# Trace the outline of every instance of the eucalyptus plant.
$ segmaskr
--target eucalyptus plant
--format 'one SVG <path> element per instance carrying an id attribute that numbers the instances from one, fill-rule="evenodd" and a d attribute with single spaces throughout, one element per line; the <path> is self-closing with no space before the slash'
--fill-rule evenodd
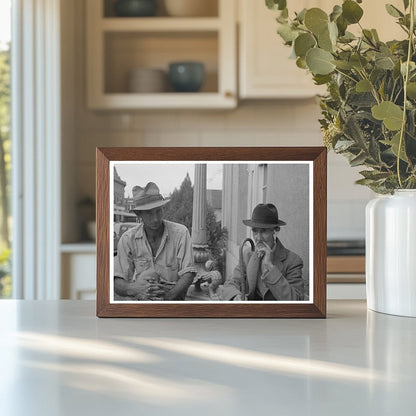
<path id="1" fill-rule="evenodd" d="M 325 144 L 328 148 L 347 157 L 351 166 L 366 166 L 360 173 L 364 177 L 356 182 L 365 185 L 380 194 L 391 193 L 400 188 L 416 189 L 416 73 L 414 35 L 414 0 L 403 0 L 402 10 L 390 4 L 383 6 L 404 32 L 405 39 L 381 42 L 375 29 L 362 28 L 360 21 L 364 13 L 360 4 L 362 0 L 345 0 L 328 13 L 319 8 L 304 9 L 290 17 L 286 0 L 265 0 L 268 8 L 280 11 L 277 19 L 278 33 L 287 45 L 291 47 L 297 66 L 310 72 L 315 83 L 319 85 L 326 84 L 327 94 L 319 98 L 323 117 L 320 122 Z M 356 36 L 349 29 L 351 25 L 356 25 L 360 35 Z"/>

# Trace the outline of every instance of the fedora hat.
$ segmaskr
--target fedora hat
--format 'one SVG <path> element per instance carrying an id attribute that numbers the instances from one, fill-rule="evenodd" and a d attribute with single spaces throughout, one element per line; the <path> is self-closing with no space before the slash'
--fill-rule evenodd
<path id="1" fill-rule="evenodd" d="M 277 208 L 273 204 L 267 203 L 269 204 L 258 204 L 253 210 L 251 219 L 243 220 L 243 223 L 248 226 L 254 228 L 274 228 L 279 226 L 286 225 L 286 222 L 279 219 L 278 214 Z"/>
<path id="2" fill-rule="evenodd" d="M 160 193 L 158 186 L 154 182 L 149 182 L 144 188 L 137 186 L 133 187 L 132 191 L 133 195 L 134 207 L 131 211 L 142 211 L 149 210 L 163 206 L 170 201 L 169 199 L 165 199 Z"/>

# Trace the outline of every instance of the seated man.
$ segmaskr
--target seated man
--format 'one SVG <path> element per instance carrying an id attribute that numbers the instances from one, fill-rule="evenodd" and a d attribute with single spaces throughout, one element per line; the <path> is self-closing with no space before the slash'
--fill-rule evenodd
<path id="1" fill-rule="evenodd" d="M 255 250 L 251 251 L 247 246 L 243 251 L 243 266 L 245 270 L 241 270 L 241 264 L 236 267 L 231 277 L 227 279 L 221 292 L 221 300 L 245 300 L 245 294 L 248 300 L 265 300 L 269 301 L 290 300 L 305 300 L 304 283 L 302 277 L 303 261 L 298 255 L 285 248 L 277 237 L 280 227 L 287 224 L 278 218 L 278 212 L 274 204 L 259 204 L 254 208 L 251 219 L 243 220 L 244 224 L 252 228 Z M 246 288 L 247 294 L 241 293 L 245 271 L 247 276 Z"/>
<path id="2" fill-rule="evenodd" d="M 170 201 L 164 199 L 155 183 L 149 182 L 145 188 L 138 186 L 133 187 L 133 198 L 136 206 L 133 210 L 142 222 L 124 233 L 119 241 L 117 255 L 114 259 L 114 300 L 130 299 L 143 300 L 183 300 L 196 272 L 193 262 L 193 255 L 190 234 L 184 225 L 164 220 L 164 205 Z"/>

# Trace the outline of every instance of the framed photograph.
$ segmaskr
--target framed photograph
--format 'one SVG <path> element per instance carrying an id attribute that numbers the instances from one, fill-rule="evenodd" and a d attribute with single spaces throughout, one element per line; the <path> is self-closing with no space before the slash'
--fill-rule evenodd
<path id="1" fill-rule="evenodd" d="M 326 217 L 327 213 L 326 182 L 326 147 L 158 148 L 97 148 L 96 200 L 97 204 L 97 317 L 139 317 L 322 318 L 326 317 Z"/>

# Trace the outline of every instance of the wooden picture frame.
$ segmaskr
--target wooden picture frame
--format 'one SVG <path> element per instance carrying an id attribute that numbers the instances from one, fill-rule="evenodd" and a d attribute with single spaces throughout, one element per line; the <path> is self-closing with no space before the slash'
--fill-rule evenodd
<path id="1" fill-rule="evenodd" d="M 97 251 L 97 317 L 124 317 L 267 318 L 326 318 L 326 242 L 327 212 L 327 150 L 323 147 L 220 147 L 164 148 L 137 147 L 133 148 L 96 148 Z M 193 166 L 221 166 L 222 182 L 224 186 L 222 203 L 224 219 L 227 211 L 232 211 L 230 217 L 233 224 L 227 242 L 227 247 L 239 247 L 231 241 L 231 231 L 237 227 L 239 235 L 252 230 L 240 221 L 245 216 L 234 212 L 247 207 L 246 216 L 250 219 L 249 205 L 257 203 L 276 202 L 267 200 L 272 194 L 277 195 L 279 216 L 303 215 L 304 220 L 298 221 L 293 217 L 290 230 L 286 235 L 301 247 L 307 247 L 308 262 L 304 261 L 302 274 L 307 266 L 309 287 L 302 300 L 243 300 L 235 302 L 231 300 L 209 301 L 200 300 L 170 301 L 139 301 L 134 299 L 128 302 L 116 300 L 114 285 L 114 260 L 113 250 L 114 218 L 114 169 L 129 165 L 140 169 L 152 164 L 159 174 L 162 165 L 171 167 L 165 172 L 172 172 L 174 165 Z M 143 174 L 136 174 L 132 185 L 145 186 L 148 181 Z M 267 184 L 259 187 L 259 171 L 268 180 Z M 240 182 L 233 182 L 227 189 L 226 184 L 229 177 L 236 177 Z M 234 171 L 243 172 L 244 176 L 227 174 Z M 230 254 L 228 267 L 236 260 Z M 229 202 L 232 198 L 246 198 L 233 203 Z M 251 186 L 246 185 L 246 170 Z M 166 181 L 172 175 L 165 173 Z M 242 188 L 236 192 L 237 185 Z M 222 289 L 228 284 L 223 282 Z"/>

